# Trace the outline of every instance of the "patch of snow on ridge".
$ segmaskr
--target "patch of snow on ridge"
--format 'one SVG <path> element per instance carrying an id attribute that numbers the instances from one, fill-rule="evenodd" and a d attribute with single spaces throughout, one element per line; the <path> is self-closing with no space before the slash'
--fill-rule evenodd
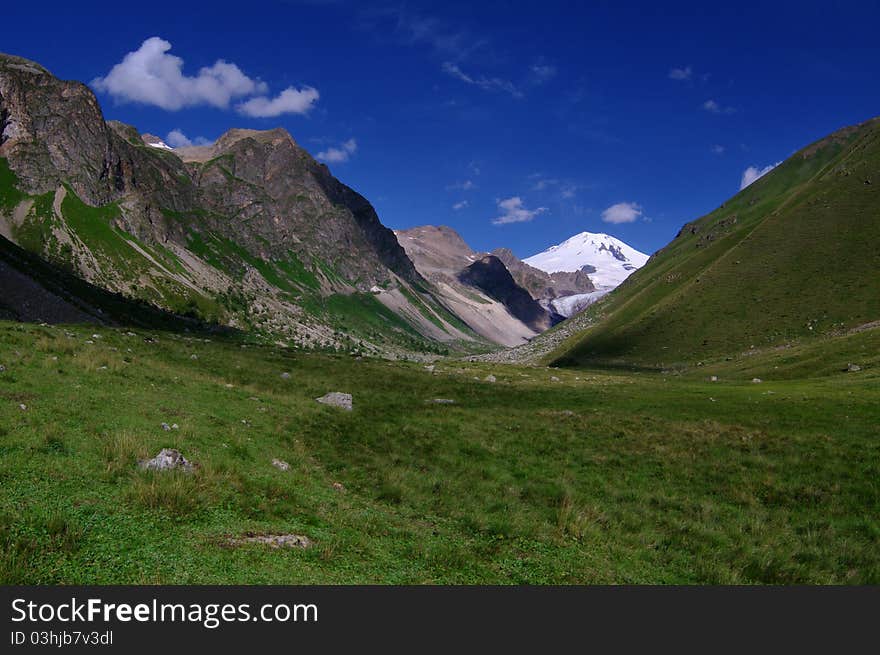
<path id="1" fill-rule="evenodd" d="M 161 149 L 169 150 L 169 151 L 174 149 L 168 145 L 160 140 L 160 141 L 149 143 L 147 143 L 148 146 Z"/>

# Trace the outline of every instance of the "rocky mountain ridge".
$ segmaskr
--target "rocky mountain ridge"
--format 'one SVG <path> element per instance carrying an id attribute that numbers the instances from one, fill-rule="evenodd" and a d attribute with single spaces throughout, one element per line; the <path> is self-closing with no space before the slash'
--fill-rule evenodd
<path id="1" fill-rule="evenodd" d="M 481 340 L 440 302 L 366 199 L 334 178 L 326 166 L 315 161 L 285 130 L 230 130 L 209 148 L 177 151 L 155 146 L 159 142 L 122 123 L 105 120 L 94 94 L 83 83 L 58 80 L 42 66 L 17 57 L 0 54 L 0 236 L 99 287 L 178 313 L 190 313 L 210 321 L 276 335 L 297 344 L 381 352 L 388 349 L 436 350 L 438 342 L 480 344 Z"/>

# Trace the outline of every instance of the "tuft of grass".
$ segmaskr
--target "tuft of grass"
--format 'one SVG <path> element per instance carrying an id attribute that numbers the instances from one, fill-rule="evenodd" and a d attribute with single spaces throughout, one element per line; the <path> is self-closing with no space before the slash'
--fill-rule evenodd
<path id="1" fill-rule="evenodd" d="M 100 456 L 104 463 L 106 472 L 112 476 L 118 475 L 125 471 L 132 470 L 140 460 L 147 459 L 149 452 L 146 441 L 143 437 L 126 431 L 114 433 L 101 438 L 99 444 Z"/>

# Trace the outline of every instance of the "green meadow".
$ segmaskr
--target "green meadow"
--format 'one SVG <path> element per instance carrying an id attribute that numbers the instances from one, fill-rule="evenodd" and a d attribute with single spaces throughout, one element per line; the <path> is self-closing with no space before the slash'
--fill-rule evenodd
<path id="1" fill-rule="evenodd" d="M 673 370 L 521 367 L 439 360 L 431 372 L 421 364 L 296 351 L 224 337 L 87 326 L 47 326 L 0 322 L 0 556 L 0 582 L 7 584 L 375 583 L 386 584 L 476 583 L 847 584 L 880 582 L 880 329 Z M 142 471 L 137 463 L 165 447 L 175 448 L 197 465 L 194 473 Z M 306 549 L 230 544 L 240 536 L 302 534 L 313 543 Z M 351 413 L 314 401 L 331 390 L 353 394 Z M 290 463 L 286 472 L 272 465 L 273 458 Z M 844 371 L 854 361 L 862 370 Z"/>

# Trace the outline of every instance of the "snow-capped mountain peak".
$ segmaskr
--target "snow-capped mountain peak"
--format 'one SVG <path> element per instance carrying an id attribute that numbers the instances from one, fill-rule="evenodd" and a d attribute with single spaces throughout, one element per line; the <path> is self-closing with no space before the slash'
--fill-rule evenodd
<path id="1" fill-rule="evenodd" d="M 574 296 L 570 297 L 572 302 L 565 304 L 563 297 L 552 302 L 559 312 L 567 316 L 583 308 L 580 303 L 588 304 L 618 286 L 633 272 L 645 264 L 649 256 L 637 250 L 620 240 L 608 234 L 600 233 L 582 232 L 557 245 L 552 246 L 546 250 L 523 260 L 527 264 L 549 273 L 565 271 L 571 272 L 582 270 L 588 274 L 596 288 L 596 292 L 589 294 L 582 294 L 583 298 Z M 578 307 L 572 305 L 575 300 Z"/>

